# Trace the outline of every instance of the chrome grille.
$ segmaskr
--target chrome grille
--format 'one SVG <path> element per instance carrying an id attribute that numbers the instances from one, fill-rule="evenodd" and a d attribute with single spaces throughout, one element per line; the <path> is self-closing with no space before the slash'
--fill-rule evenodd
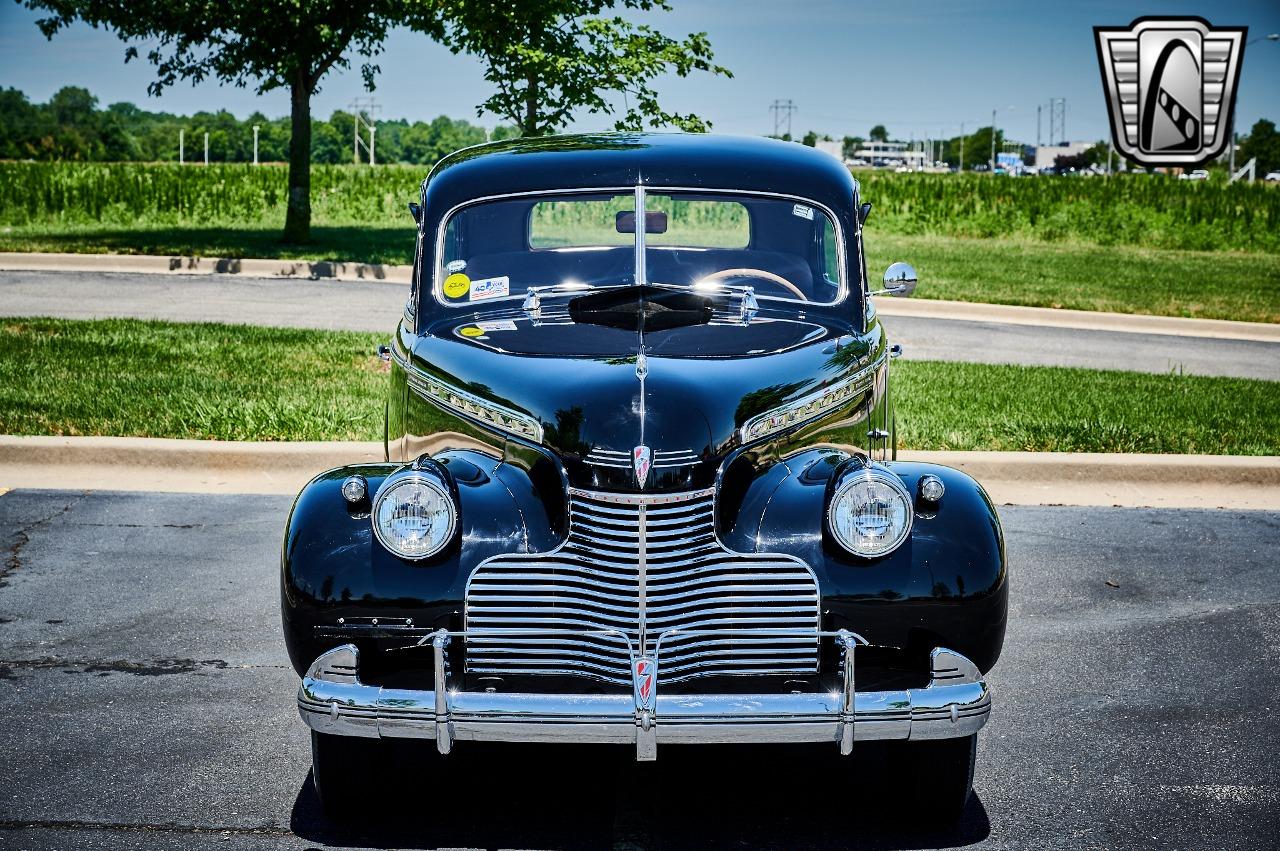
<path id="1" fill-rule="evenodd" d="M 632 455 L 625 451 L 596 448 L 588 453 L 586 459 L 589 464 L 629 470 L 632 466 Z M 685 466 L 698 463 L 700 459 L 697 453 L 692 450 L 659 450 L 653 453 L 653 468 L 658 469 Z"/>
<path id="2" fill-rule="evenodd" d="M 613 629 L 626 634 L 635 648 L 652 651 L 662 632 L 676 628 L 699 633 L 664 638 L 659 659 L 659 679 L 665 683 L 718 674 L 813 674 L 817 670 L 819 595 L 815 574 L 800 560 L 780 554 L 741 554 L 728 551 L 715 539 L 712 491 L 646 496 L 603 495 L 572 491 L 570 503 L 570 532 L 564 545 L 554 553 L 500 555 L 482 562 L 471 575 L 466 592 L 467 671 L 483 674 L 575 674 L 627 685 L 630 681 L 627 643 L 617 634 L 588 634 L 593 630 Z M 645 509 L 643 576 L 639 524 L 640 503 Z M 542 635 L 482 634 L 488 630 L 541 631 Z M 773 635 L 742 634 L 750 629 L 771 630 Z"/>

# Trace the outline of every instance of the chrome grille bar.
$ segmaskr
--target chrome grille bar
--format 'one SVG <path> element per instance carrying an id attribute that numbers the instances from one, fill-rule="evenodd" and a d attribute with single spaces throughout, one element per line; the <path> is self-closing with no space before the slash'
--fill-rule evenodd
<path id="1" fill-rule="evenodd" d="M 714 535 L 714 496 L 711 490 L 662 495 L 602 494 L 573 490 L 570 498 L 570 535 L 559 550 L 543 554 L 507 554 L 486 559 L 473 573 L 466 588 L 467 671 L 480 674 L 572 674 L 624 685 L 631 683 L 629 641 L 642 653 L 651 646 L 650 636 L 667 633 L 662 666 L 663 681 L 674 682 L 712 675 L 809 675 L 817 671 L 819 595 L 815 574 L 802 561 L 786 555 L 735 553 L 724 548 Z M 536 630 L 544 636 L 536 641 L 510 631 Z M 742 635 L 750 629 L 769 630 L 769 637 Z M 582 630 L 617 630 L 583 638 Z"/>

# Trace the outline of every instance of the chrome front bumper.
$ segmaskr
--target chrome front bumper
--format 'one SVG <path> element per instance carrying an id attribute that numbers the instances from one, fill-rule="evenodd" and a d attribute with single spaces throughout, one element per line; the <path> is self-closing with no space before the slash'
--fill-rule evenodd
<path id="1" fill-rule="evenodd" d="M 324 653 L 312 664 L 298 691 L 301 718 L 315 731 L 328 734 L 371 737 L 434 739 L 441 753 L 449 753 L 454 741 L 558 742 L 635 744 L 638 760 L 655 760 L 657 744 L 834 742 L 848 755 L 855 741 L 953 738 L 973 734 L 986 723 L 991 707 L 989 690 L 976 666 L 961 654 L 942 647 L 931 651 L 931 681 L 922 689 L 857 692 L 854 674 L 855 650 L 865 640 L 845 630 L 817 634 L 834 639 L 843 651 L 843 689 L 823 693 L 658 695 L 658 654 L 632 654 L 633 694 L 561 694 L 466 692 L 449 688 L 445 658 L 450 639 L 468 634 L 441 630 L 422 639 L 433 647 L 435 690 L 392 689 L 360 683 L 358 649 L 350 643 Z"/>

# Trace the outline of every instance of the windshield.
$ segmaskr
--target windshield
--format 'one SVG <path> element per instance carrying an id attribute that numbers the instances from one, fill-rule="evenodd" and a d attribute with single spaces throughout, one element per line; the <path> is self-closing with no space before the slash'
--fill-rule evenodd
<path id="1" fill-rule="evenodd" d="M 710 193 L 667 190 L 620 190 L 602 192 L 521 196 L 477 203 L 457 210 L 442 226 L 435 296 L 446 305 L 459 306 L 522 297 L 532 288 L 557 288 L 571 292 L 637 284 L 637 245 L 644 245 L 643 283 L 711 293 L 748 287 L 759 297 L 823 304 L 835 303 L 842 295 L 842 247 L 837 225 L 823 208 L 802 200 L 723 192 Z M 637 205 L 643 205 L 643 216 L 637 218 Z"/>

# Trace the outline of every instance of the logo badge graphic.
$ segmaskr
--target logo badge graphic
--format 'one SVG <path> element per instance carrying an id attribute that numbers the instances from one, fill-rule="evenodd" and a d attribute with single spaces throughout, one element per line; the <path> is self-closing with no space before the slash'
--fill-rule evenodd
<path id="1" fill-rule="evenodd" d="M 649 447 L 641 444 L 633 449 L 633 466 L 640 486 L 643 487 L 646 483 L 651 467 L 651 451 Z"/>
<path id="2" fill-rule="evenodd" d="M 1230 140 L 1231 122 L 1246 32 L 1246 27 L 1214 27 L 1201 18 L 1146 17 L 1135 20 L 1128 28 L 1094 27 L 1096 44 L 1116 150 L 1145 166 L 1196 166 L 1222 154 Z"/>
<path id="3" fill-rule="evenodd" d="M 635 662 L 634 669 L 634 682 L 637 699 L 642 708 L 649 708 L 653 694 L 654 681 L 656 673 L 656 663 L 653 659 L 642 657 Z"/>

